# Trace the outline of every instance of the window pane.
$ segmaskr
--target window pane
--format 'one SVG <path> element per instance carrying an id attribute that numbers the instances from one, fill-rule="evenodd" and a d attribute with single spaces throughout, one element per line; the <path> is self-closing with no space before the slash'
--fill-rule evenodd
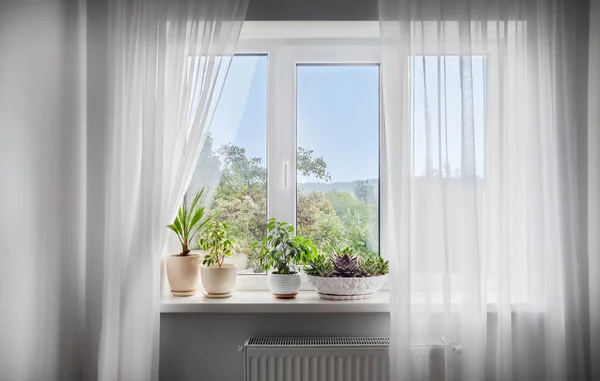
<path id="1" fill-rule="evenodd" d="M 238 264 L 241 271 L 252 272 L 256 265 L 250 253 L 251 243 L 262 238 L 266 221 L 266 139 L 267 113 L 267 55 L 240 55 L 233 58 L 226 80 L 225 85 L 187 194 L 193 194 L 202 187 L 206 187 L 206 204 L 211 210 L 220 212 L 218 219 L 227 222 L 236 246 L 235 250 L 236 256 L 227 260 Z"/>
<path id="2" fill-rule="evenodd" d="M 297 169 L 297 225 L 299 234 L 311 239 L 320 250 L 328 251 L 334 248 L 349 246 L 359 253 L 379 253 L 379 67 L 375 65 L 298 65 L 297 70 L 297 138 L 298 146 Z"/>
<path id="3" fill-rule="evenodd" d="M 485 80 L 486 66 L 485 56 L 466 56 L 449 55 L 445 56 L 411 56 L 411 85 L 413 140 L 414 147 L 413 172 L 415 176 L 435 177 L 441 175 L 447 178 L 458 178 L 468 174 L 474 170 L 476 177 L 483 177 L 484 169 Z M 464 163 L 463 154 L 470 152 L 472 146 L 474 149 L 475 167 L 470 169 L 473 163 L 472 156 L 468 156 Z M 463 148 L 463 141 L 467 141 L 470 147 Z"/>

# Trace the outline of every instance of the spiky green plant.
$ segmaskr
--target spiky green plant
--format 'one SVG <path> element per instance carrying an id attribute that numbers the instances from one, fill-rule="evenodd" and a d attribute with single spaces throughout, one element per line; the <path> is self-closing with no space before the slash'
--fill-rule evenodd
<path id="1" fill-rule="evenodd" d="M 206 211 L 204 207 L 199 204 L 200 199 L 204 192 L 205 188 L 203 188 L 197 192 L 188 209 L 185 199 L 178 211 L 177 215 L 173 223 L 166 226 L 176 234 L 180 242 L 182 249 L 179 255 L 182 256 L 187 256 L 190 252 L 190 246 L 194 237 L 204 229 L 209 221 L 216 215 L 216 213 L 205 217 Z"/>
<path id="2" fill-rule="evenodd" d="M 233 241 L 228 236 L 228 227 L 227 223 L 216 221 L 210 224 L 199 241 L 199 244 L 206 253 L 203 259 L 202 264 L 206 266 L 210 266 L 216 264 L 221 268 L 226 257 L 232 256 Z"/>
<path id="3" fill-rule="evenodd" d="M 362 276 L 375 276 L 384 275 L 389 273 L 389 262 L 378 256 L 369 256 L 361 260 L 359 264 L 359 270 Z"/>
<path id="4" fill-rule="evenodd" d="M 334 269 L 333 264 L 330 257 L 326 256 L 322 254 L 317 254 L 309 259 L 305 268 L 305 271 L 308 275 L 324 277 L 329 277 L 333 276 Z"/>
<path id="5" fill-rule="evenodd" d="M 378 267 L 376 260 L 372 257 L 367 257 L 369 258 L 363 258 L 360 263 L 359 267 L 359 271 L 361 275 L 361 276 L 366 277 L 371 276 L 376 274 Z"/>

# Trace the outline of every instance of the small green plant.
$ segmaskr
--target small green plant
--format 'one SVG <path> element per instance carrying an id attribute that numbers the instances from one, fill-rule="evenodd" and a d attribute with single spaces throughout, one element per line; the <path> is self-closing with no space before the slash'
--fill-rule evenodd
<path id="1" fill-rule="evenodd" d="M 389 273 L 389 261 L 384 260 L 381 256 L 370 256 L 362 259 L 359 266 L 362 276 L 371 276 L 384 275 Z"/>
<path id="2" fill-rule="evenodd" d="M 333 264 L 329 257 L 320 253 L 315 255 L 307 261 L 307 264 L 304 270 L 308 275 L 325 277 L 329 277 L 333 276 L 334 269 Z"/>
<path id="3" fill-rule="evenodd" d="M 278 274 L 293 274 L 299 271 L 298 267 L 300 264 L 305 265 L 309 259 L 315 255 L 316 250 L 311 241 L 300 236 L 293 236 L 294 231 L 294 227 L 285 222 L 280 222 L 273 218 L 268 221 L 266 229 L 266 235 L 262 242 L 258 256 L 260 267 L 266 269 L 273 269 L 273 273 Z"/>
<path id="4" fill-rule="evenodd" d="M 197 192 L 188 209 L 185 199 L 178 211 L 177 215 L 173 223 L 167 226 L 170 229 L 176 234 L 180 242 L 182 249 L 179 255 L 182 256 L 187 256 L 190 252 L 190 246 L 194 237 L 204 229 L 209 221 L 216 215 L 214 214 L 205 217 L 206 211 L 204 207 L 199 204 L 200 198 L 203 196 L 204 188 Z"/>
<path id="5" fill-rule="evenodd" d="M 221 268 L 226 257 L 232 256 L 232 252 L 233 244 L 232 240 L 228 238 L 228 225 L 223 222 L 216 221 L 211 223 L 205 231 L 203 236 L 200 238 L 199 243 L 202 248 L 206 253 L 203 259 L 202 264 L 206 266 L 210 266 L 216 264 Z"/>
<path id="6" fill-rule="evenodd" d="M 352 248 L 346 247 L 346 248 L 335 250 L 329 255 L 319 254 L 314 255 L 308 260 L 304 270 L 308 275 L 324 277 L 363 277 L 380 276 L 389 273 L 389 262 L 377 255 L 366 255 L 364 256 L 354 255 Z"/>
<path id="7" fill-rule="evenodd" d="M 359 259 L 357 256 L 353 256 L 347 252 L 342 255 L 336 257 L 333 263 L 334 271 L 334 275 L 338 277 L 355 277 L 360 275 L 359 266 Z"/>

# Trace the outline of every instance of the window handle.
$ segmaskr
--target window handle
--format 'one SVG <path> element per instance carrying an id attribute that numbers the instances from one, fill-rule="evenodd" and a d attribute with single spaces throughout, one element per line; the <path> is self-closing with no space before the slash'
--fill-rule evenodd
<path id="1" fill-rule="evenodd" d="M 284 188 L 288 189 L 288 171 L 289 165 L 288 161 L 284 161 L 283 164 L 283 184 Z"/>

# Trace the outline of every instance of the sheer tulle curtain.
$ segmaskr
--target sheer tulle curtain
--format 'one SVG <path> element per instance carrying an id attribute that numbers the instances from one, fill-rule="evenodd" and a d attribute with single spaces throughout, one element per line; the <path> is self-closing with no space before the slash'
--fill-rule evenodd
<path id="1" fill-rule="evenodd" d="M 152 0 L 138 1 L 117 0 L 110 3 L 110 81 L 112 109 L 108 144 L 106 218 L 102 328 L 100 341 L 99 380 L 144 380 L 157 379 L 160 288 L 160 260 L 166 241 L 166 224 L 173 219 L 189 182 L 229 66 L 246 12 L 247 0 L 171 1 Z"/>
<path id="2" fill-rule="evenodd" d="M 589 227 L 588 225 L 590 291 L 589 298 L 590 302 L 591 344 L 591 358 L 596 359 L 600 358 L 600 233 L 600 184 L 600 132 L 600 73 L 598 69 L 600 65 L 600 0 L 591 0 L 590 33 L 588 98 L 588 179 L 589 183 L 588 194 L 589 205 L 588 209 Z M 600 362 L 592 361 L 592 379 L 600 379 Z"/>
<path id="3" fill-rule="evenodd" d="M 390 208 L 384 217 L 390 233 L 383 241 L 384 250 L 391 260 L 392 283 L 391 346 L 392 380 L 439 379 L 430 364 L 417 366 L 412 357 L 410 339 L 443 337 L 446 345 L 440 351 L 429 344 L 430 362 L 445 352 L 445 380 L 576 380 L 590 378 L 587 303 L 588 292 L 584 216 L 582 156 L 579 148 L 585 140 L 585 95 L 577 90 L 586 80 L 585 45 L 588 19 L 586 2 L 546 1 L 443 1 L 380 0 L 380 27 L 382 39 L 382 80 L 386 145 L 385 182 Z"/>

